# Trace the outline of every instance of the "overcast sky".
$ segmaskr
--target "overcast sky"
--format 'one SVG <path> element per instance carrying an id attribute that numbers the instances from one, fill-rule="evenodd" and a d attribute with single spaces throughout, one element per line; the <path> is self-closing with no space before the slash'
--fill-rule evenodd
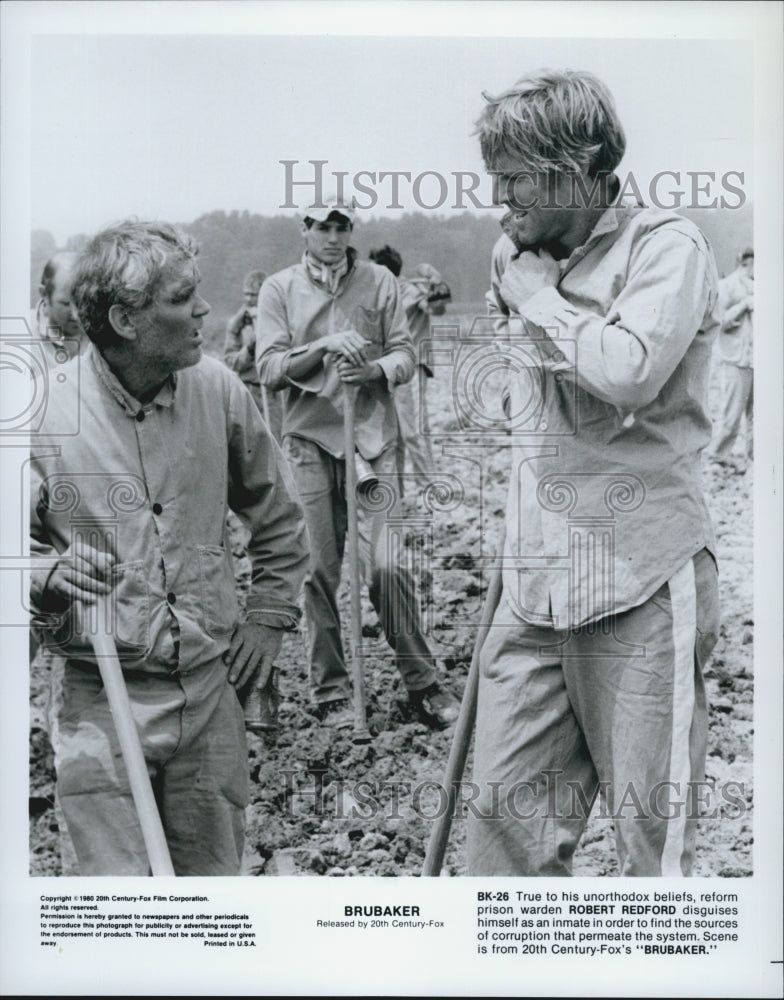
<path id="1" fill-rule="evenodd" d="M 644 186 L 658 171 L 714 171 L 718 178 L 728 171 L 745 171 L 747 193 L 751 194 L 753 69 L 750 44 L 725 40 L 543 38 L 279 36 L 254 35 L 80 34 L 38 34 L 32 39 L 31 227 L 50 230 L 60 245 L 71 235 L 129 215 L 187 221 L 214 209 L 277 213 L 286 202 L 285 171 L 280 160 L 296 160 L 294 179 L 311 179 L 310 159 L 326 160 L 325 178 L 333 171 L 380 171 L 437 172 L 446 178 L 450 195 L 441 212 L 455 202 L 453 171 L 483 172 L 472 124 L 482 106 L 481 90 L 500 91 L 526 71 L 544 66 L 589 69 L 604 79 L 614 93 L 629 142 L 621 173 L 631 170 Z M 510 3 L 494 11 L 499 35 L 526 34 L 527 8 Z M 375 184 L 379 200 L 374 213 L 391 214 L 391 181 Z M 439 184 L 431 177 L 422 183 L 419 199 L 430 206 L 440 200 Z M 400 203 L 409 211 L 417 208 L 412 185 L 401 178 Z M 264 30 L 264 5 L 249 4 L 245 10 L 256 13 L 247 30 Z M 181 4 L 180 31 L 190 31 L 187 11 L 199 5 Z M 309 202 L 311 189 L 296 188 L 295 202 Z M 483 181 L 481 196 L 486 201 L 491 188 Z"/>

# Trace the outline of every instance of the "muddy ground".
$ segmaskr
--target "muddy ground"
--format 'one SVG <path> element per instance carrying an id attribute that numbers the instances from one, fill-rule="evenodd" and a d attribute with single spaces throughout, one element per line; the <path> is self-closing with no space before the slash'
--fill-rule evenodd
<path id="1" fill-rule="evenodd" d="M 363 598 L 364 661 L 372 743 L 355 746 L 350 735 L 320 728 L 309 703 L 304 632 L 286 637 L 279 662 L 280 730 L 276 740 L 249 735 L 253 797 L 248 812 L 245 870 L 248 875 L 415 875 L 420 873 L 433 816 L 443 805 L 439 791 L 452 733 L 434 731 L 412 712 L 367 597 Z M 462 695 L 488 575 L 485 566 L 495 550 L 507 486 L 508 438 L 491 433 L 475 448 L 466 433 L 466 412 L 497 408 L 497 375 L 491 372 L 477 399 L 469 395 L 448 351 L 444 351 L 428 390 L 441 486 L 423 498 L 408 483 L 404 515 L 397 527 L 400 551 L 417 579 L 424 618 L 443 680 Z M 722 631 L 705 677 L 711 708 L 707 772 L 724 816 L 702 819 L 698 836 L 696 875 L 736 877 L 752 874 L 753 619 L 752 468 L 741 476 L 722 469 L 705 468 L 704 483 L 718 538 Z M 30 797 L 31 875 L 62 874 L 54 809 L 52 753 L 43 727 L 47 678 L 36 661 L 31 672 Z M 575 876 L 617 875 L 612 823 L 596 806 L 575 857 Z M 465 874 L 465 808 L 455 817 L 443 873 Z M 450 315 L 444 321 L 455 325 L 443 334 L 445 340 L 469 333 L 469 315 Z M 243 590 L 246 567 L 238 558 L 238 586 Z M 340 600 L 346 622 L 348 607 L 345 581 Z M 715 373 L 711 385 L 714 405 L 719 388 Z M 720 799 L 720 789 L 729 789 L 733 803 Z"/>

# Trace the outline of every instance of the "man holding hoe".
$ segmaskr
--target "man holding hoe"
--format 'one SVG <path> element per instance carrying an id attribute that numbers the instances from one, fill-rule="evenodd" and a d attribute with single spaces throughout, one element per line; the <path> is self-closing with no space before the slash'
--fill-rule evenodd
<path id="1" fill-rule="evenodd" d="M 82 875 L 147 875 L 149 861 L 113 719 L 91 641 L 94 605 L 108 598 L 110 627 L 176 875 L 235 875 L 240 871 L 248 790 L 248 763 L 243 712 L 237 693 L 266 683 L 284 631 L 295 627 L 300 613 L 296 602 L 307 561 L 303 516 L 287 468 L 247 389 L 222 363 L 202 356 L 201 326 L 210 306 L 200 297 L 195 244 L 183 232 L 165 223 L 129 222 L 101 231 L 86 247 L 75 269 L 71 293 L 76 314 L 91 343 L 78 374 L 54 385 L 44 424 L 34 444 L 31 479 L 31 551 L 42 563 L 32 574 L 31 597 L 40 636 L 66 658 L 55 751 L 58 794 Z M 240 621 L 230 550 L 224 538 L 227 504 L 249 530 L 252 578 L 245 620 Z M 65 412 L 79 414 L 79 434 L 58 437 Z"/>
<path id="2" fill-rule="evenodd" d="M 311 547 L 310 570 L 305 583 L 305 606 L 309 637 L 312 694 L 321 723 L 339 729 L 352 726 L 351 687 L 344 659 L 337 599 L 347 528 L 346 461 L 357 461 L 344 450 L 345 387 L 356 392 L 355 427 L 357 455 L 395 496 L 397 428 L 392 389 L 412 377 L 416 363 L 396 280 L 387 269 L 359 260 L 350 242 L 355 213 L 354 203 L 332 197 L 307 209 L 301 225 L 305 248 L 302 261 L 270 277 L 261 288 L 258 306 L 256 355 L 262 384 L 283 393 L 283 445 L 304 507 Z M 457 717 L 457 699 L 437 682 L 433 657 L 421 630 L 413 580 L 388 549 L 384 509 L 368 516 L 369 525 L 360 539 L 365 576 L 373 603 L 411 700 L 429 723 L 443 728 Z"/>

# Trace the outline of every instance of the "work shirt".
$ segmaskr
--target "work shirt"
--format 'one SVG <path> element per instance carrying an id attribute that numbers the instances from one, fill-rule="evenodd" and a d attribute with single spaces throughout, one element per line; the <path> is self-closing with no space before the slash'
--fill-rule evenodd
<path id="1" fill-rule="evenodd" d="M 721 313 L 721 327 L 718 346 L 720 360 L 727 364 L 749 368 L 753 367 L 753 331 L 752 312 L 741 308 L 741 303 L 754 294 L 754 280 L 740 268 L 719 282 L 719 301 Z"/>
<path id="2" fill-rule="evenodd" d="M 259 379 L 255 361 L 256 338 L 255 333 L 255 321 L 256 309 L 244 307 L 227 321 L 223 355 L 223 360 L 230 369 L 238 374 L 244 384 L 250 386 L 252 390 L 260 387 Z"/>
<path id="3" fill-rule="evenodd" d="M 171 375 L 151 402 L 142 406 L 122 386 L 96 348 L 90 346 L 78 371 L 66 365 L 64 382 L 54 385 L 40 435 L 36 435 L 31 464 L 31 554 L 48 560 L 31 574 L 31 599 L 39 621 L 49 623 L 42 637 L 69 658 L 95 663 L 88 634 L 77 631 L 72 612 L 44 588 L 58 553 L 65 551 L 77 536 L 102 549 L 107 538 L 116 558 L 112 604 L 114 638 L 125 669 L 155 673 L 186 672 L 225 653 L 240 617 L 226 527 L 227 502 L 250 532 L 248 552 L 253 567 L 246 619 L 280 628 L 294 628 L 300 616 L 297 599 L 308 561 L 303 516 L 289 472 L 251 397 L 237 377 L 216 360 L 205 357 L 197 365 Z M 79 412 L 79 433 L 73 436 L 57 436 L 64 424 L 63 412 Z"/>
<path id="4" fill-rule="evenodd" d="M 432 287 L 431 281 L 427 279 L 413 279 L 400 277 L 399 281 L 404 309 L 411 334 L 417 363 L 430 378 L 433 372 L 423 359 L 426 357 L 427 345 L 430 333 L 431 317 L 445 314 L 445 305 L 443 301 L 429 302 L 428 296 Z"/>
<path id="5" fill-rule="evenodd" d="M 509 310 L 502 298 L 500 290 L 500 285 L 506 268 L 512 259 L 518 256 L 518 251 L 513 241 L 506 233 L 502 233 L 493 248 L 491 258 L 490 288 L 485 297 L 488 316 L 493 320 L 493 328 L 499 339 L 504 340 L 508 338 L 508 324 Z"/>
<path id="6" fill-rule="evenodd" d="M 282 390 L 284 399 L 282 433 L 311 440 L 336 458 L 344 457 L 343 388 L 334 362 L 328 354 L 305 377 L 293 378 L 288 375 L 289 360 L 307 351 L 311 343 L 333 332 L 355 329 L 370 343 L 366 350 L 368 361 L 378 361 L 385 377 L 360 385 L 355 406 L 356 447 L 366 461 L 376 457 L 397 441 L 398 428 L 391 388 L 410 380 L 415 370 L 415 356 L 397 281 L 386 268 L 356 259 L 354 251 L 349 248 L 349 270 L 340 280 L 334 295 L 312 277 L 304 260 L 268 278 L 260 290 L 257 323 L 257 363 L 262 383 L 271 389 Z"/>
<path id="7" fill-rule="evenodd" d="M 698 228 L 674 213 L 615 205 L 605 209 L 584 245 L 560 262 L 558 286 L 544 288 L 530 298 L 510 321 L 510 386 L 512 393 L 513 474 L 508 507 L 504 575 L 505 591 L 517 614 L 526 621 L 558 628 L 573 628 L 641 604 L 702 548 L 715 549 L 713 532 L 700 484 L 700 450 L 710 441 L 707 395 L 710 348 L 716 333 L 717 274 L 712 252 Z"/>

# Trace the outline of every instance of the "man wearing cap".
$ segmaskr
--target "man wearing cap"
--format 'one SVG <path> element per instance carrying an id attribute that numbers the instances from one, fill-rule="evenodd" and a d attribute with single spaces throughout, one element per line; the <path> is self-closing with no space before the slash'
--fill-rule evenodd
<path id="1" fill-rule="evenodd" d="M 737 268 L 719 283 L 719 299 L 721 311 L 721 324 L 718 346 L 721 369 L 722 396 L 721 415 L 715 426 L 709 457 L 717 464 L 729 467 L 740 473 L 745 472 L 746 463 L 753 459 L 753 320 L 754 298 L 754 250 L 748 247 L 739 254 Z M 732 458 L 733 447 L 739 434 L 741 419 L 744 415 L 746 426 L 745 457 L 738 465 Z"/>
<path id="2" fill-rule="evenodd" d="M 391 507 L 395 506 L 397 424 L 393 395 L 394 387 L 411 379 L 416 361 L 396 280 L 385 268 L 359 260 L 350 242 L 355 214 L 354 203 L 332 197 L 307 209 L 301 226 L 306 249 L 300 262 L 270 277 L 261 289 L 258 306 L 257 361 L 262 384 L 283 394 L 283 443 L 305 511 L 311 545 L 310 570 L 305 585 L 305 607 L 309 633 L 311 685 L 318 716 L 324 724 L 343 729 L 354 722 L 349 707 L 351 688 L 343 653 L 337 598 L 347 526 L 343 414 L 345 386 L 356 387 L 356 443 L 358 454 L 392 492 Z M 360 524 L 363 569 L 371 598 L 412 702 L 427 721 L 440 727 L 450 724 L 457 716 L 457 699 L 437 683 L 433 657 L 421 631 L 415 590 L 410 574 L 397 564 L 387 546 L 386 509 L 368 518 L 367 533 Z"/>

